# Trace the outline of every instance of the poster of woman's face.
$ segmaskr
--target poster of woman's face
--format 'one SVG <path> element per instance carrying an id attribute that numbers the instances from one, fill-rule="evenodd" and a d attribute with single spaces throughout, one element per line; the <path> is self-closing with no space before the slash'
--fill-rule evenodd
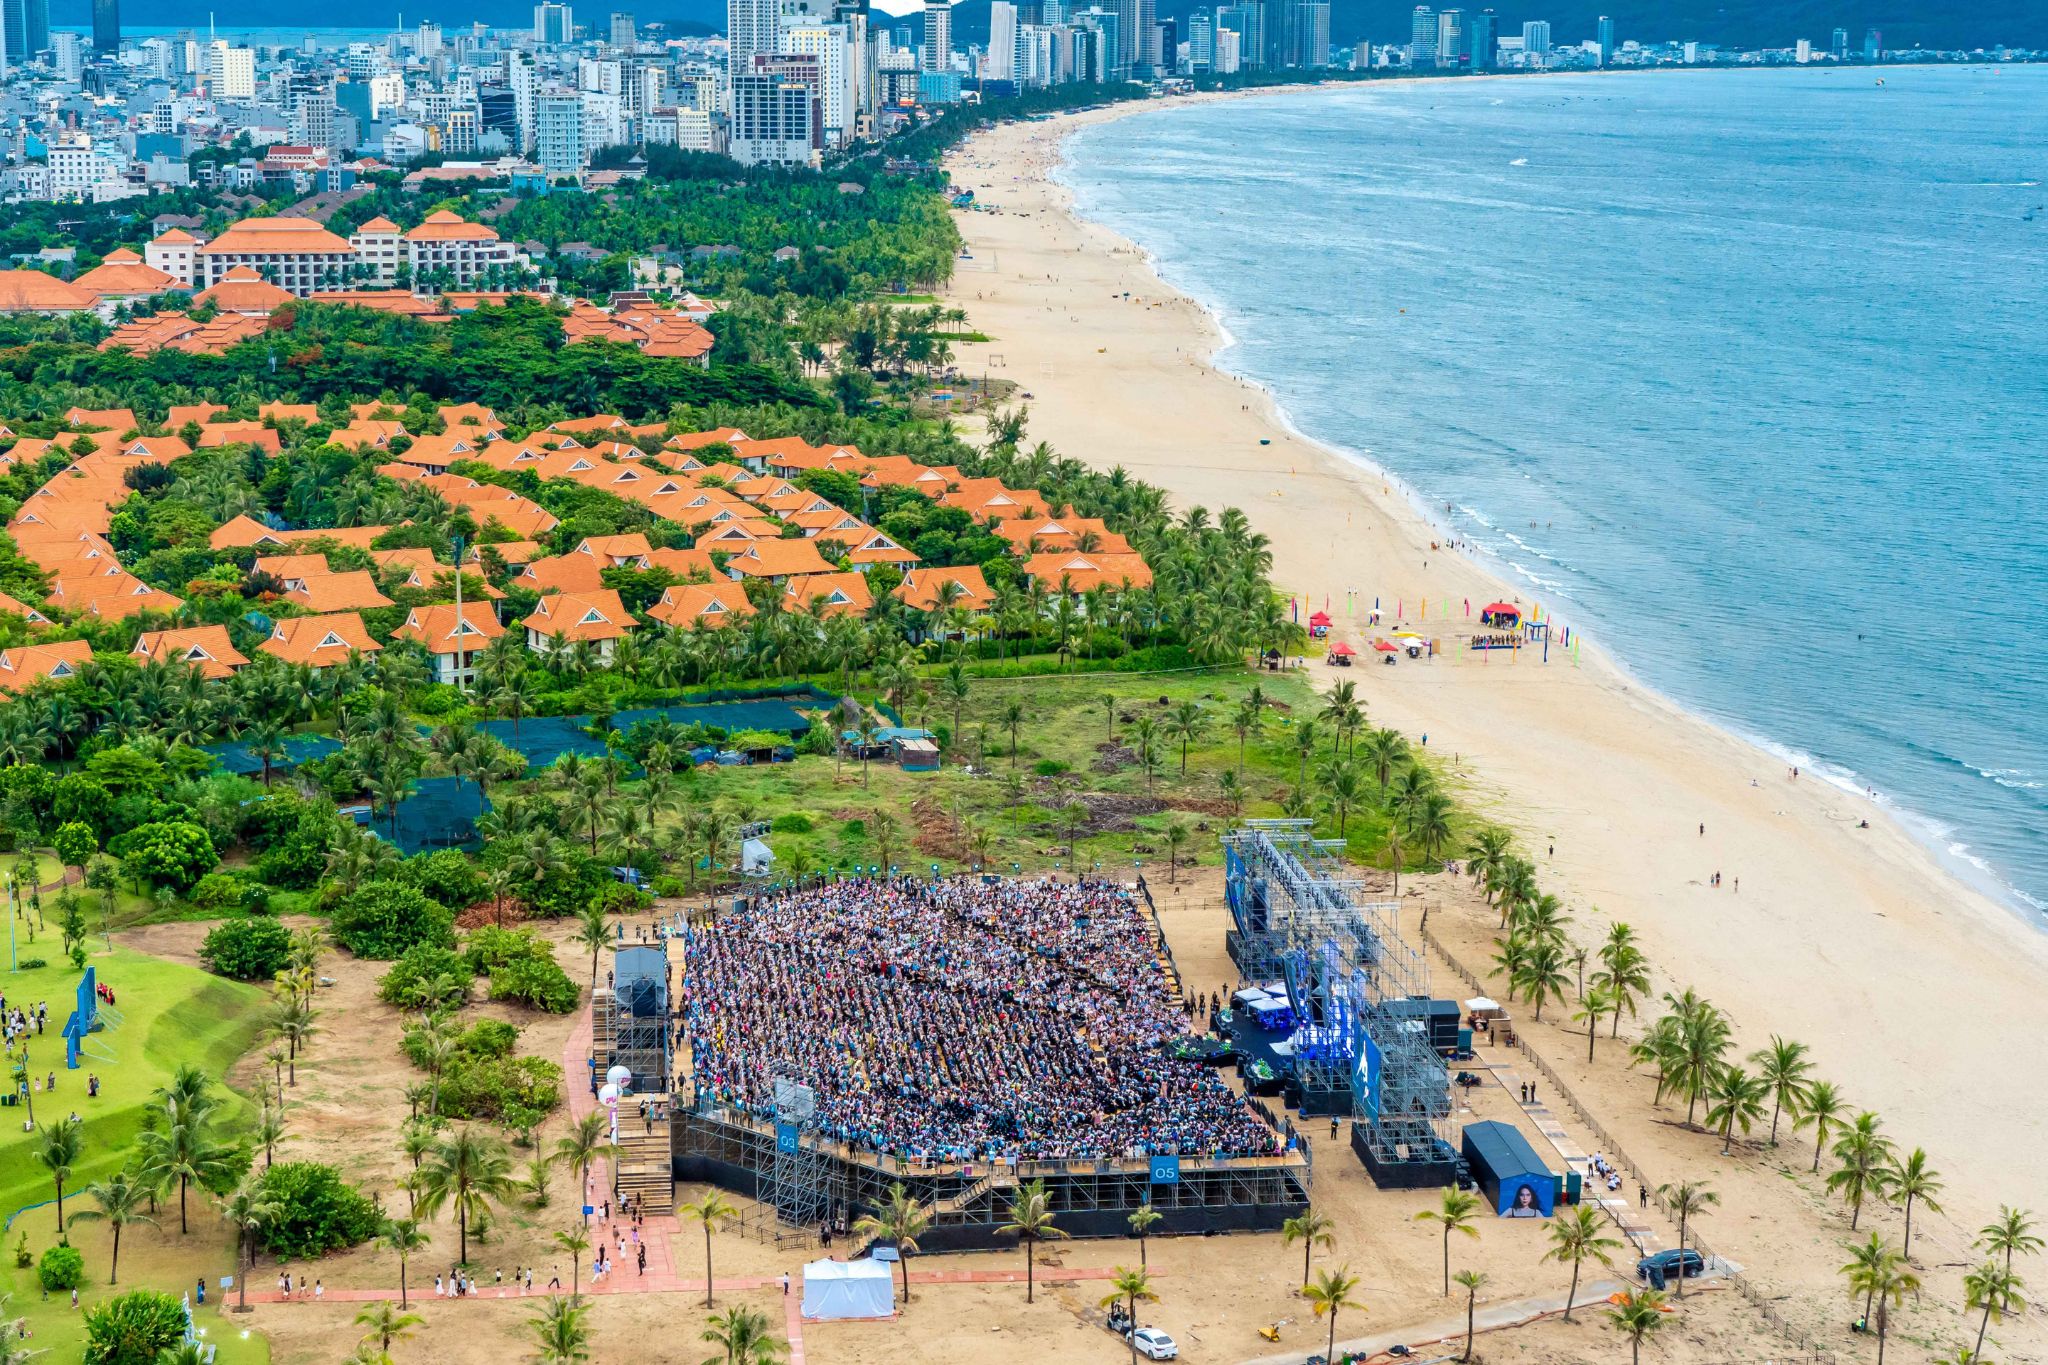
<path id="1" fill-rule="evenodd" d="M 1497 1210 L 1498 1216 L 1510 1218 L 1542 1218 L 1552 1215 L 1555 1199 L 1555 1180 L 1545 1177 L 1536 1177 L 1528 1179 L 1504 1182 L 1501 1187 L 1501 1201 Z"/>

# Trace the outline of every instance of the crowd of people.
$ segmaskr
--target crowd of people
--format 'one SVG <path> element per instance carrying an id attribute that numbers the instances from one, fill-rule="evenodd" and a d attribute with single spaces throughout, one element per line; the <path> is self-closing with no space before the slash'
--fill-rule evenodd
<path id="1" fill-rule="evenodd" d="M 690 932 L 682 993 L 694 1080 L 700 1092 L 761 1117 L 771 1116 L 773 1081 L 783 1078 L 813 1087 L 819 1131 L 859 1147 L 918 1161 L 1131 1158 L 1152 1154 L 1233 1156 L 1270 1155 L 1282 1147 L 1278 1136 L 1211 1069 L 1165 1055 L 1164 1044 L 1185 1029 L 1182 1011 L 1170 1002 L 1154 930 L 1126 890 L 1111 882 L 946 880 L 846 881 L 775 894 Z"/>

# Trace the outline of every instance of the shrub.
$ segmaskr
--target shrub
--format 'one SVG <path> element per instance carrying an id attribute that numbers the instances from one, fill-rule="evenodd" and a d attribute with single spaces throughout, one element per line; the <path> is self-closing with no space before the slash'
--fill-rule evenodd
<path id="1" fill-rule="evenodd" d="M 210 969 L 222 975 L 245 981 L 267 980 L 289 965 L 291 934 L 281 922 L 266 917 L 223 922 L 208 933 L 200 948 L 200 957 Z"/>
<path id="2" fill-rule="evenodd" d="M 1040 777 L 1057 777 L 1068 771 L 1068 765 L 1057 760 L 1045 759 L 1034 763 L 1033 772 Z"/>
<path id="3" fill-rule="evenodd" d="M 77 1288 L 83 1283 L 84 1267 L 82 1254 L 74 1247 L 63 1244 L 49 1248 L 43 1255 L 37 1268 L 38 1279 L 45 1292 L 65 1291 Z"/>
<path id="4" fill-rule="evenodd" d="M 505 1020 L 481 1020 L 455 1038 L 452 1064 L 509 1057 L 515 1047 L 519 1033 L 519 1028 Z M 427 1066 L 426 1035 L 424 1029 L 413 1027 L 406 1030 L 402 1039 L 402 1047 L 410 1061 L 423 1069 Z"/>
<path id="5" fill-rule="evenodd" d="M 814 828 L 814 822 L 808 814 L 801 812 L 789 812 L 775 818 L 772 824 L 773 831 L 780 833 L 810 833 Z"/>
<path id="6" fill-rule="evenodd" d="M 170 820 L 141 825 L 114 839 L 110 850 L 122 859 L 131 874 L 158 886 L 168 886 L 181 893 L 192 886 L 219 861 L 211 838 L 203 827 L 188 821 Z"/>
<path id="7" fill-rule="evenodd" d="M 263 1245 L 283 1257 L 310 1258 L 357 1245 L 374 1237 L 382 1220 L 372 1201 L 342 1179 L 335 1168 L 317 1162 L 279 1162 L 264 1172 L 260 1182 L 263 1193 L 279 1210 L 277 1217 L 262 1226 Z"/>
<path id="8" fill-rule="evenodd" d="M 440 1114 L 454 1120 L 498 1120 L 515 1111 L 550 1112 L 559 1105 L 563 1073 L 560 1064 L 533 1057 L 509 1057 L 490 1059 L 463 1059 L 445 1069 L 441 1083 Z"/>
<path id="9" fill-rule="evenodd" d="M 453 913 L 412 886 L 391 880 L 367 883 L 345 898 L 331 916 L 330 929 L 336 941 L 358 957 L 385 960 L 395 959 L 417 943 L 453 947 Z"/>
<path id="10" fill-rule="evenodd" d="M 517 930 L 487 925 L 474 930 L 466 939 L 464 957 L 471 971 L 481 974 L 488 974 L 509 963 L 550 956 L 549 948 L 530 930 Z"/>
<path id="11" fill-rule="evenodd" d="M 567 1014 L 575 1011 L 580 999 L 580 989 L 551 957 L 522 959 L 506 963 L 492 972 L 490 979 L 490 995 L 492 999 L 520 1003 L 548 1013 Z"/>
<path id="12" fill-rule="evenodd" d="M 434 944 L 415 944 L 404 951 L 379 983 L 379 997 L 388 1003 L 403 1006 L 413 1003 L 413 992 L 418 985 L 445 976 L 457 981 L 466 993 L 474 974 L 463 956 L 452 949 Z"/>
<path id="13" fill-rule="evenodd" d="M 186 1326 L 186 1313 L 178 1297 L 151 1290 L 137 1290 L 101 1302 L 89 1310 L 85 1319 L 86 1343 L 83 1357 L 84 1365 L 154 1365 L 160 1353 L 182 1340 Z"/>
<path id="14" fill-rule="evenodd" d="M 443 849 L 409 858 L 400 865 L 397 876 L 440 904 L 454 910 L 461 910 L 484 899 L 488 893 L 488 884 L 484 876 L 467 855 L 456 849 Z"/>
<path id="15" fill-rule="evenodd" d="M 683 878 L 670 874 L 659 874 L 651 880 L 651 888 L 655 896 L 663 898 L 672 898 L 685 896 L 688 892 L 688 886 Z"/>
<path id="16" fill-rule="evenodd" d="M 200 878 L 187 895 L 194 905 L 208 910 L 241 909 L 259 913 L 267 907 L 267 891 L 245 874 L 236 871 L 216 870 Z"/>

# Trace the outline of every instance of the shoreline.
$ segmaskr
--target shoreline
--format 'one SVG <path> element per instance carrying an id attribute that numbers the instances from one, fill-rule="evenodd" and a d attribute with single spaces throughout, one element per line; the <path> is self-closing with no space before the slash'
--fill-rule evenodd
<path id="1" fill-rule="evenodd" d="M 1747 1047 L 1775 1031 L 1813 1044 L 1820 1070 L 1882 1113 L 1903 1142 L 1925 1144 L 1953 1169 L 1980 1176 L 1967 1197 L 1986 1209 L 2048 1183 L 2048 1170 L 2012 1168 L 2029 1126 L 2017 1117 L 1963 1120 L 1992 1086 L 2048 1076 L 2041 1062 L 2001 1051 L 2003 1027 L 2024 1015 L 2048 973 L 2048 940 L 2020 911 L 1968 884 L 1896 818 L 1894 805 L 1812 779 L 1793 783 L 1770 751 L 1640 683 L 1595 644 L 1585 665 L 1479 664 L 1464 656 L 1352 672 L 1373 718 L 1448 751 L 1474 814 L 1510 825 L 1587 931 L 1626 918 L 1648 942 L 1659 988 L 1694 986 L 1729 1010 Z M 946 160 L 956 179 L 994 209 L 957 218 L 975 260 L 958 271 L 947 293 L 996 341 L 962 349 L 962 369 L 981 364 L 1031 391 L 1031 435 L 1096 466 L 1116 464 L 1170 492 L 1175 507 L 1237 505 L 1273 542 L 1276 584 L 1291 595 L 1328 598 L 1339 636 L 1360 643 L 1363 631 L 1341 614 L 1346 581 L 1438 596 L 1531 595 L 1464 555 L 1448 556 L 1417 500 L 1391 473 L 1298 431 L 1270 390 L 1214 364 L 1229 331 L 1206 307 L 1163 281 L 1143 248 L 1074 212 L 1074 193 L 1057 178 L 1068 135 L 1099 122 L 1198 103 L 1351 88 L 1321 85 L 1192 96 L 988 129 Z M 1919 998 L 1898 989 L 1900 963 L 1913 963 Z M 1738 879 L 1732 892 L 1710 885 L 1724 867 Z"/>

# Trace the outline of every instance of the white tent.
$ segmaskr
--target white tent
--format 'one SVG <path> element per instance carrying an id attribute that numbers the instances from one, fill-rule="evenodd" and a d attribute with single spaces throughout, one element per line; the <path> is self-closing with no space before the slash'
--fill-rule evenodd
<path id="1" fill-rule="evenodd" d="M 772 873 L 775 856 L 769 844 L 763 839 L 753 838 L 744 841 L 742 851 L 742 870 L 744 875 L 754 877 L 764 877 Z"/>
<path id="2" fill-rule="evenodd" d="M 826 1259 L 806 1264 L 803 1274 L 802 1318 L 813 1321 L 893 1317 L 894 1276 L 888 1264 L 870 1259 L 842 1262 Z"/>

